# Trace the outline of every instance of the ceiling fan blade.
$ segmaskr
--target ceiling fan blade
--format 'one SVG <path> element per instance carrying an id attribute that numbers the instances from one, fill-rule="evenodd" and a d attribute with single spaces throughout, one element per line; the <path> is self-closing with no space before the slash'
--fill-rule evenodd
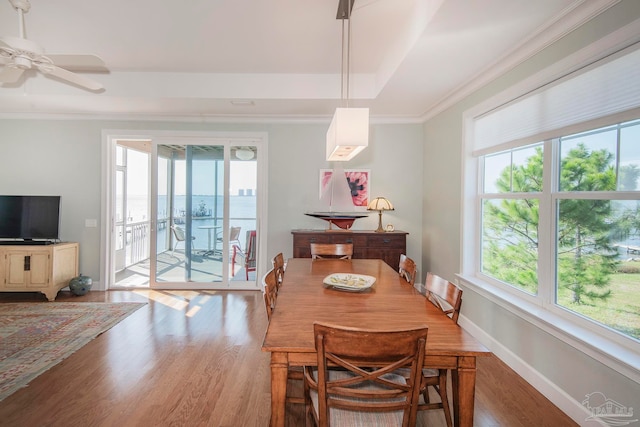
<path id="1" fill-rule="evenodd" d="M 17 81 L 20 77 L 24 71 L 24 69 L 16 67 L 13 67 L 9 65 L 5 65 L 0 72 L 0 82 L 5 83 L 13 83 Z"/>
<path id="2" fill-rule="evenodd" d="M 80 55 L 58 54 L 48 55 L 46 56 L 56 65 L 67 70 L 93 72 L 109 72 L 103 60 L 99 57 L 95 55 Z"/>
<path id="3" fill-rule="evenodd" d="M 7 49 L 11 51 L 13 50 L 11 46 L 8 42 L 4 40 L 4 37 L 0 37 L 0 48 Z"/>
<path id="4" fill-rule="evenodd" d="M 96 81 L 69 71 L 54 65 L 47 65 L 45 66 L 40 66 L 38 67 L 44 74 L 52 76 L 69 82 L 78 86 L 80 86 L 90 90 L 97 91 L 103 89 L 103 85 Z"/>

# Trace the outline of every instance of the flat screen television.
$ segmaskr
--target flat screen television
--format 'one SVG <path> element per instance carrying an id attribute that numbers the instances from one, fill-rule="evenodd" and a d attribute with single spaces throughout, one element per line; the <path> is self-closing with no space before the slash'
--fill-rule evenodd
<path id="1" fill-rule="evenodd" d="M 0 239 L 22 239 L 26 241 L 39 240 L 59 240 L 59 226 L 60 196 L 52 196 L 0 195 Z"/>

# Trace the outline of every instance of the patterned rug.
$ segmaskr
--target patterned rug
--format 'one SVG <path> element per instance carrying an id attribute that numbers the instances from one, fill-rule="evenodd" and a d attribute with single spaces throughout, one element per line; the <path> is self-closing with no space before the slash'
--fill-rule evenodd
<path id="1" fill-rule="evenodd" d="M 96 337 L 109 329 L 146 303 L 65 303 L 49 302 L 45 303 L 0 303 L 0 401 L 26 385 L 39 375 L 57 364 Z"/>

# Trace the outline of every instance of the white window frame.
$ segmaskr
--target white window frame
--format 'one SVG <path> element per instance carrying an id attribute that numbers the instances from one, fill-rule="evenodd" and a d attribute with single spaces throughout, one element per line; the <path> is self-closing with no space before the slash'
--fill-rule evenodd
<path id="1" fill-rule="evenodd" d="M 469 287 L 491 301 L 635 381 L 640 383 L 640 343 L 559 306 L 555 302 L 555 209 L 557 198 L 565 198 L 550 181 L 558 172 L 559 153 L 551 154 L 554 147 L 551 137 L 568 135 L 608 125 L 640 118 L 639 108 L 594 119 L 545 134 L 499 144 L 488 151 L 484 149 L 481 154 L 502 151 L 544 141 L 544 193 L 524 194 L 525 197 L 537 197 L 540 201 L 540 221 L 539 244 L 542 252 L 552 251 L 553 256 L 540 256 L 538 267 L 539 284 L 537 295 L 532 295 L 481 273 L 481 195 L 483 191 L 482 166 L 479 153 L 474 151 L 474 126 L 477 118 L 529 93 L 576 70 L 583 68 L 611 54 L 613 50 L 620 50 L 623 36 L 627 47 L 638 42 L 640 22 L 633 22 L 634 36 L 629 36 L 629 28 L 624 28 L 593 45 L 584 49 L 500 94 L 465 112 L 463 116 L 463 178 L 461 222 L 461 272 L 458 276 L 460 284 Z M 522 197 L 523 193 L 511 194 L 500 194 L 499 198 Z M 608 196 L 621 199 L 630 194 L 619 192 Z M 584 197 L 602 198 L 603 194 L 598 193 Z"/>
<path id="2" fill-rule="evenodd" d="M 482 258 L 481 254 L 482 250 L 482 241 L 481 237 L 482 225 L 482 203 L 486 200 L 494 200 L 511 199 L 515 200 L 532 199 L 537 199 L 539 202 L 539 212 L 548 212 L 549 207 L 548 200 L 548 194 L 544 192 L 532 192 L 528 193 L 518 192 L 496 193 L 484 193 L 484 178 L 483 162 L 479 162 L 478 167 L 478 180 L 479 184 L 477 196 L 477 206 L 478 216 L 477 221 L 478 239 L 477 257 L 478 261 L 477 274 L 484 281 L 502 289 L 505 292 L 511 293 L 516 297 L 521 298 L 532 304 L 538 304 L 542 289 L 538 285 L 537 294 L 534 295 L 514 286 L 505 283 L 497 279 L 482 272 Z M 547 171 L 548 153 L 550 149 L 549 140 L 542 144 L 544 153 L 543 158 L 543 171 Z M 541 272 L 541 266 L 544 262 L 543 258 L 538 257 L 538 280 L 540 283 L 542 275 L 546 269 Z M 546 241 L 547 234 L 543 232 L 538 232 L 539 247 Z M 543 187 L 548 189 L 549 174 L 545 173 L 543 175 L 544 182 Z M 524 148 L 533 145 L 540 145 L 540 142 L 532 144 L 526 144 L 521 147 L 514 147 L 513 150 Z M 539 230 L 544 230 L 544 223 L 539 225 Z M 503 152 L 508 150 L 498 150 L 495 152 Z M 543 216 L 540 214 L 540 221 L 543 221 Z"/>

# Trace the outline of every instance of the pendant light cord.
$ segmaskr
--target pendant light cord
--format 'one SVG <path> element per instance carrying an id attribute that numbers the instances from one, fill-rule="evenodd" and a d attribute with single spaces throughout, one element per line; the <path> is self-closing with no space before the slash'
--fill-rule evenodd
<path id="1" fill-rule="evenodd" d="M 342 22 L 341 45 L 341 96 L 340 94 L 341 100 L 341 107 L 342 105 L 344 108 L 345 98 L 344 94 L 345 90 L 344 84 L 345 68 L 344 60 L 345 56 L 345 42 L 344 44 L 345 36 L 345 22 L 342 18 Z"/>
<path id="2" fill-rule="evenodd" d="M 341 98 L 343 107 L 349 107 L 350 82 L 349 78 L 350 72 L 350 61 L 351 39 L 351 8 L 347 1 L 347 6 L 346 19 L 344 17 L 342 20 L 341 67 Z M 345 20 L 346 20 L 347 30 L 346 57 L 346 74 L 345 71 Z M 345 73 L 346 75 L 346 86 L 345 83 Z"/>
<path id="3" fill-rule="evenodd" d="M 348 22 L 347 27 L 347 63 L 346 86 L 346 106 L 349 107 L 350 89 L 350 62 L 351 40 L 351 7 L 348 7 L 347 18 Z"/>

